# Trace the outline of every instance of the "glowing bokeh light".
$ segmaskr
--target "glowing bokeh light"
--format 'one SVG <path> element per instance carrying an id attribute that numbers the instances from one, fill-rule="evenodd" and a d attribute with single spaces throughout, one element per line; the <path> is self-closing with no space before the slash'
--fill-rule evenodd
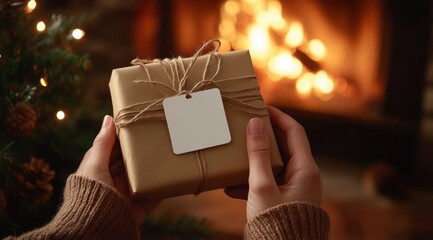
<path id="1" fill-rule="evenodd" d="M 76 28 L 78 29 L 74 29 L 72 32 L 72 37 L 77 40 L 79 40 L 84 37 L 85 33 L 83 30 Z"/>
<path id="2" fill-rule="evenodd" d="M 289 29 L 289 30 L 285 38 L 285 41 L 289 46 L 294 48 L 299 46 L 302 42 L 304 38 L 304 34 L 303 27 L 301 23 L 296 21 L 294 21 L 290 24 Z"/>
<path id="3" fill-rule="evenodd" d="M 26 12 L 29 13 L 31 12 L 36 8 L 37 4 L 35 0 L 30 0 L 27 4 Z"/>
<path id="4" fill-rule="evenodd" d="M 312 91 L 313 83 L 315 76 L 315 75 L 309 72 L 304 74 L 298 79 L 297 79 L 295 87 L 296 87 L 297 93 L 301 95 L 302 96 L 306 96 L 310 95 L 311 91 Z"/>
<path id="5" fill-rule="evenodd" d="M 313 59 L 318 61 L 324 59 L 326 55 L 327 51 L 327 50 L 323 42 L 317 39 L 314 39 L 309 42 L 309 46 L 308 46 L 311 53 L 311 56 Z"/>
<path id="6" fill-rule="evenodd" d="M 290 78 L 294 78 L 298 77 L 301 73 L 303 69 L 302 63 L 297 59 L 293 57 L 290 53 L 286 51 L 282 51 L 277 55 L 275 57 L 271 58 L 268 64 L 268 68 L 272 73 L 280 76 L 284 76 Z"/>
<path id="7" fill-rule="evenodd" d="M 41 77 L 40 80 L 40 82 L 41 86 L 46 87 L 48 86 L 48 82 L 46 78 L 45 77 Z"/>
<path id="8" fill-rule="evenodd" d="M 37 31 L 42 32 L 46 29 L 46 26 L 44 22 L 43 21 L 39 21 L 36 26 Z"/>
<path id="9" fill-rule="evenodd" d="M 334 89 L 334 83 L 326 72 L 322 70 L 322 71 L 317 72 L 315 77 L 314 80 L 313 88 L 320 93 L 324 94 L 328 94 L 332 92 Z"/>
<path id="10" fill-rule="evenodd" d="M 60 120 L 64 120 L 66 116 L 65 112 L 61 110 L 59 110 L 56 114 L 57 119 Z"/>

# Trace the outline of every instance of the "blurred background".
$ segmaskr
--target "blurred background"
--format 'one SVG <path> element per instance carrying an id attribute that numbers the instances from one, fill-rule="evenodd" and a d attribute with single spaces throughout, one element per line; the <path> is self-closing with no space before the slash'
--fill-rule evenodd
<path id="1" fill-rule="evenodd" d="M 89 147 L 104 115 L 112 113 L 108 84 L 112 69 L 129 66 L 129 62 L 136 57 L 149 59 L 192 55 L 203 42 L 218 37 L 222 43 L 221 51 L 249 49 L 265 102 L 278 107 L 298 120 L 306 128 L 316 160 L 321 170 L 324 187 L 323 206 L 329 213 L 332 221 L 330 239 L 433 239 L 433 178 L 433 76 L 432 1 L 376 0 L 313 0 L 309 1 L 295 0 L 160 0 L 38 0 L 35 8 L 29 10 L 28 0 L 23 2 L 26 13 L 33 15 L 35 23 L 42 21 L 50 28 L 54 22 L 53 13 L 68 16 L 85 16 L 74 19 L 74 24 L 63 21 L 69 28 L 62 33 L 68 41 L 59 44 L 77 54 L 86 54 L 86 61 L 79 66 L 86 72 L 85 78 L 71 88 L 72 92 L 62 89 L 65 94 L 79 94 L 79 100 L 64 101 L 67 110 L 60 105 L 47 112 L 48 107 L 38 106 L 36 112 L 54 115 L 49 120 L 59 129 L 69 126 L 69 132 L 61 131 L 56 132 L 68 138 L 80 134 L 76 143 L 73 157 L 59 154 L 45 154 L 43 147 L 23 155 L 44 160 L 55 176 L 45 176 L 48 185 L 52 180 L 50 200 L 16 205 L 10 204 L 7 184 L 3 184 L 4 207 L 2 225 L 5 232 L 20 231 L 44 224 L 55 211 L 65 177 L 76 169 L 85 149 Z M 245 222 L 245 205 L 243 201 L 228 199 L 220 189 L 195 196 L 183 196 L 166 200 L 153 213 L 155 220 L 169 212 L 176 216 L 185 215 L 196 230 L 215 232 L 217 239 L 241 239 Z M 23 221 L 18 218 L 29 215 L 11 213 L 31 208 L 31 214 L 45 217 L 32 221 Z M 5 141 L 2 152 L 3 159 L 13 161 L 13 148 Z M 36 92 L 41 88 L 43 71 L 32 82 L 21 86 L 34 87 Z M 36 33 L 46 31 L 34 28 L 28 30 Z M 21 160 L 21 169 L 25 169 L 26 160 Z M 11 110 L 2 116 L 3 120 L 11 114 Z M 2 44 L 9 40 L 2 34 Z M 52 142 L 55 138 L 47 138 L 44 142 Z M 58 117 L 59 110 L 67 116 Z M 12 178 L 18 178 L 15 169 Z"/>

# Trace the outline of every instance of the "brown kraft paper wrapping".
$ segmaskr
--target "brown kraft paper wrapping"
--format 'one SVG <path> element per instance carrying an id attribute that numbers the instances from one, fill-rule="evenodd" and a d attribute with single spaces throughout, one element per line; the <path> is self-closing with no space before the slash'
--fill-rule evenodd
<path id="1" fill-rule="evenodd" d="M 213 53 L 220 58 L 220 67 L 219 71 L 214 61 L 208 62 L 208 55 L 199 56 L 191 67 L 186 82 L 187 89 L 191 89 L 201 80 L 205 67 L 209 64 L 208 72 L 210 76 L 217 72 L 214 80 L 223 79 L 236 79 L 219 83 L 218 87 L 223 95 L 223 101 L 232 140 L 227 144 L 201 150 L 206 174 L 205 184 L 203 187 L 203 173 L 199 165 L 196 152 L 175 155 L 172 150 L 171 143 L 166 121 L 162 119 L 145 119 L 117 129 L 131 191 L 134 196 L 146 198 L 163 198 L 195 193 L 201 186 L 204 191 L 247 183 L 249 171 L 249 167 L 246 148 L 246 126 L 251 118 L 258 117 L 264 121 L 269 133 L 271 144 L 271 160 L 274 173 L 278 172 L 283 166 L 270 121 L 255 78 L 241 78 L 245 76 L 254 75 L 254 71 L 248 51 L 235 51 L 225 53 Z M 138 83 L 137 80 L 149 80 L 149 75 L 153 81 L 163 82 L 171 86 L 171 82 L 158 61 L 141 66 L 132 66 L 113 70 L 109 85 L 112 98 L 114 117 L 118 114 L 121 109 L 140 102 L 151 101 L 176 94 L 158 85 Z M 252 88 L 253 86 L 258 88 L 253 90 L 260 98 L 247 103 L 263 110 L 265 114 L 258 116 L 244 111 L 224 99 L 225 90 L 228 96 L 234 92 Z M 180 60 L 187 66 L 191 62 L 192 58 Z M 201 90 L 212 88 L 216 86 L 210 85 Z"/>

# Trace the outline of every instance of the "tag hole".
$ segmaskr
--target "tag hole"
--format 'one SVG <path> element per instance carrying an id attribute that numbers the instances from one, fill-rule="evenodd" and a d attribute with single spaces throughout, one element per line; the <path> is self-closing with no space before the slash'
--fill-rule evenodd
<path id="1" fill-rule="evenodd" d="M 186 100 L 187 99 L 193 98 L 192 97 L 189 93 L 187 94 L 186 94 L 185 98 L 186 96 Z"/>

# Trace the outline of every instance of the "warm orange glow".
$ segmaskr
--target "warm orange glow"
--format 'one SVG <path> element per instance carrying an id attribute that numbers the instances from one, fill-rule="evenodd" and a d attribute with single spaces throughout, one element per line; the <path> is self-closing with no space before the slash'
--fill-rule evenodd
<path id="1" fill-rule="evenodd" d="M 298 77 L 301 73 L 303 69 L 302 64 L 299 60 L 293 57 L 289 52 L 285 51 L 284 51 L 273 57 L 271 58 L 268 64 L 268 67 L 271 72 L 276 75 L 284 77 L 285 76 L 292 79 Z"/>
<path id="2" fill-rule="evenodd" d="M 264 7 L 264 0 L 243 0 L 241 1 L 242 5 L 242 10 L 246 12 L 247 14 L 254 15 L 259 13 Z"/>
<path id="3" fill-rule="evenodd" d="M 349 88 L 350 87 L 346 79 L 339 79 L 337 91 L 341 92 L 339 93 L 343 93 L 347 92 L 347 91 Z"/>
<path id="4" fill-rule="evenodd" d="M 318 72 L 317 72 L 315 77 L 314 80 L 313 88 L 319 93 L 323 94 L 327 94 L 331 93 L 334 89 L 334 83 L 327 73 L 324 71 L 320 71 Z"/>
<path id="5" fill-rule="evenodd" d="M 236 37 L 234 44 L 235 49 L 244 49 L 248 46 L 249 42 L 249 41 L 248 37 L 242 34 L 238 34 Z M 252 56 L 252 58 L 255 58 L 255 56 Z"/>
<path id="6" fill-rule="evenodd" d="M 220 39 L 221 45 L 219 51 L 222 52 L 227 52 L 231 50 L 231 46 L 230 41 L 229 41 L 225 39 Z"/>
<path id="7" fill-rule="evenodd" d="M 40 80 L 40 82 L 41 86 L 46 87 L 48 86 L 48 82 L 46 78 L 45 77 L 41 77 Z"/>
<path id="8" fill-rule="evenodd" d="M 302 42 L 304 38 L 304 34 L 302 24 L 299 22 L 295 21 L 291 23 L 289 27 L 289 30 L 285 38 L 285 41 L 289 46 L 294 48 L 299 46 Z"/>
<path id="9" fill-rule="evenodd" d="M 308 72 L 304 74 L 298 79 L 297 79 L 295 87 L 296 87 L 297 93 L 301 96 L 309 96 L 312 90 L 314 78 L 315 78 L 315 75 L 309 72 Z"/>
<path id="10" fill-rule="evenodd" d="M 308 54 L 311 58 L 319 63 L 326 58 L 327 53 L 327 49 L 323 42 L 318 39 L 307 39 L 304 32 L 304 26 L 298 21 L 287 21 L 287 16 L 283 16 L 283 7 L 280 0 L 227 0 L 221 7 L 221 20 L 218 28 L 222 44 L 220 50 L 224 52 L 232 49 L 249 49 L 255 68 L 262 73 L 268 81 L 276 82 L 286 79 L 294 80 L 292 83 L 298 96 L 302 98 L 315 94 L 321 98 L 328 97 L 332 97 L 331 92 L 335 91 L 334 81 L 325 71 L 319 71 L 317 74 L 306 72 L 305 67 L 301 61 L 291 53 L 294 49 L 298 49 Z"/>
<path id="11" fill-rule="evenodd" d="M 248 35 L 249 39 L 249 47 L 251 52 L 257 59 L 261 60 L 265 60 L 270 53 L 270 43 L 271 41 L 269 37 L 267 29 L 261 26 L 252 26 L 250 30 Z"/>
<path id="12" fill-rule="evenodd" d="M 219 31 L 222 36 L 226 38 L 229 38 L 235 35 L 233 34 L 236 34 L 236 30 L 233 22 L 228 19 L 223 19 L 220 24 L 219 27 Z"/>
<path id="13" fill-rule="evenodd" d="M 240 10 L 239 2 L 231 0 L 227 1 L 226 1 L 224 5 L 224 11 L 231 15 L 236 15 Z"/>
<path id="14" fill-rule="evenodd" d="M 317 39 L 314 39 L 309 42 L 309 48 L 311 55 L 311 56 L 313 59 L 318 61 L 323 59 L 324 57 L 325 59 L 326 53 L 327 51 L 325 46 L 322 41 L 321 41 Z"/>
<path id="15" fill-rule="evenodd" d="M 36 26 L 37 31 L 42 32 L 46 29 L 46 26 L 44 22 L 43 21 L 39 21 Z"/>
<path id="16" fill-rule="evenodd" d="M 282 7 L 280 2 L 278 1 L 270 1 L 268 4 L 268 9 L 266 13 L 267 20 L 271 28 L 272 28 L 276 30 L 282 30 L 285 28 L 286 24 L 285 20 L 283 19 L 282 12 Z"/>

